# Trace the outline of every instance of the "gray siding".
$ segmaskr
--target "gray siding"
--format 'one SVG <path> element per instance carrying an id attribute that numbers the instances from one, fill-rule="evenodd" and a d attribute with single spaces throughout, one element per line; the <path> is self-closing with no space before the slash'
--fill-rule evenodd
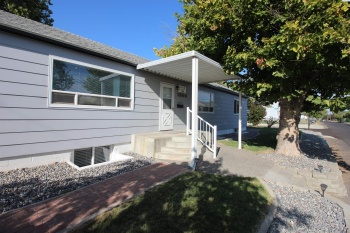
<path id="1" fill-rule="evenodd" d="M 166 78 L 138 70 L 134 67 L 99 58 L 26 38 L 8 33 L 0 32 L 1 39 L 0 46 L 0 158 L 4 158 L 18 156 L 75 149 L 79 148 L 104 145 L 129 143 L 131 139 L 130 134 L 154 131 L 159 131 L 159 95 L 161 82 L 184 85 L 183 82 Z M 57 56 L 129 73 L 135 74 L 134 107 L 133 111 L 110 109 L 49 107 L 48 99 L 49 91 L 48 87 L 49 79 L 49 55 Z M 185 109 L 175 109 L 174 130 L 185 129 Z M 186 108 L 190 102 L 189 98 L 180 98 Z M 179 99 L 175 96 L 175 104 Z"/>
<path id="2" fill-rule="evenodd" d="M 175 94 L 175 107 L 174 130 L 184 130 L 186 122 L 186 107 L 191 107 L 191 85 L 187 83 L 142 71 L 138 71 L 135 67 L 107 60 L 71 50 L 8 33 L 0 32 L 1 39 L 0 44 L 0 159 L 19 156 L 70 150 L 87 147 L 104 145 L 129 143 L 131 139 L 131 134 L 155 131 L 159 131 L 159 105 L 160 83 L 163 82 L 175 85 L 187 85 L 187 97 L 179 97 Z M 94 108 L 53 107 L 48 104 L 50 63 L 49 55 L 61 57 L 133 74 L 135 75 L 134 95 L 134 110 L 100 109 Z M 238 97 L 224 92 L 206 87 L 199 88 L 215 93 L 215 114 L 202 113 L 201 116 L 212 124 L 218 125 L 218 130 L 237 129 L 238 115 L 233 115 L 233 99 Z M 243 115 L 246 115 L 246 102 L 243 108 Z M 182 104 L 184 108 L 177 108 L 177 104 Z M 246 125 L 245 119 L 242 125 Z"/>
<path id="3" fill-rule="evenodd" d="M 234 100 L 239 100 L 239 97 L 231 94 L 214 89 L 209 88 L 204 86 L 200 86 L 199 89 L 207 92 L 214 93 L 214 113 L 199 113 L 200 116 L 211 124 L 213 125 L 217 125 L 218 131 L 229 130 L 234 130 L 238 129 L 238 123 L 239 115 L 234 113 Z M 247 102 L 246 98 L 242 98 L 242 126 L 246 128 L 247 122 L 246 123 L 247 106 Z"/>

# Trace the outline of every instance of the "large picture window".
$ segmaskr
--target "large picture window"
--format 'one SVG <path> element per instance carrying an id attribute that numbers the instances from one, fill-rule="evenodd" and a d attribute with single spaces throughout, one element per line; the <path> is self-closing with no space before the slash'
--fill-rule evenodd
<path id="1" fill-rule="evenodd" d="M 201 91 L 199 91 L 198 94 L 198 111 L 201 112 L 214 112 L 214 94 L 212 93 Z"/>
<path id="2" fill-rule="evenodd" d="M 52 81 L 51 104 L 64 105 L 113 107 L 118 108 L 132 108 L 133 102 L 132 90 L 133 86 L 133 77 L 132 75 L 101 68 L 91 67 L 87 65 L 55 59 L 52 60 Z"/>

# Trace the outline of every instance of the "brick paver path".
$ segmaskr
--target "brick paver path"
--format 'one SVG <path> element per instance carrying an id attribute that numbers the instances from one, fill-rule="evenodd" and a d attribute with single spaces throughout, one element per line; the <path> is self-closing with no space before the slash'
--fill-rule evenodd
<path id="1" fill-rule="evenodd" d="M 68 230 L 75 226 L 79 225 L 116 206 L 138 195 L 144 191 L 160 183 L 168 180 L 186 171 L 184 167 L 175 164 L 157 163 L 99 182 L 71 192 L 59 197 L 55 198 L 5 213 L 0 215 L 0 233 L 25 232 L 56 232 Z"/>

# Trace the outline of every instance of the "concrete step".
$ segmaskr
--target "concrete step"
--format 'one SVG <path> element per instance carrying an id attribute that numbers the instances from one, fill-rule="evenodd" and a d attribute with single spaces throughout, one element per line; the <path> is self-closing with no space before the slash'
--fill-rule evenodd
<path id="1" fill-rule="evenodd" d="M 164 147 L 177 148 L 191 148 L 191 142 L 179 142 L 170 141 L 166 142 L 166 143 Z"/>
<path id="2" fill-rule="evenodd" d="M 184 153 L 190 154 L 191 152 L 191 148 L 186 148 L 170 147 L 162 147 L 161 150 L 161 152 L 166 153 L 175 153 L 186 154 Z"/>
<path id="3" fill-rule="evenodd" d="M 178 136 L 172 137 L 172 141 L 175 142 L 191 142 L 191 137 L 190 135 L 188 136 Z"/>
<path id="4" fill-rule="evenodd" d="M 169 141 L 167 142 L 166 143 L 164 147 L 177 148 L 191 148 L 192 145 L 190 140 L 190 142 L 179 142 Z M 201 143 L 197 141 L 197 147 L 201 147 L 202 145 Z"/>
<path id="5" fill-rule="evenodd" d="M 190 161 L 191 157 L 192 156 L 188 153 L 183 154 L 179 153 L 171 153 L 157 152 L 154 157 L 157 159 L 165 160 L 178 161 Z"/>

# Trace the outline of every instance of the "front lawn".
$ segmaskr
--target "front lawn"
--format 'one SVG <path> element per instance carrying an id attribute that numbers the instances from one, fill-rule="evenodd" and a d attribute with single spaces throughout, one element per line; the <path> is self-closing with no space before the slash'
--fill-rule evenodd
<path id="1" fill-rule="evenodd" d="M 256 232 L 265 214 L 267 213 L 271 198 L 263 186 L 257 179 L 240 177 L 224 176 L 199 172 L 188 172 L 166 183 L 156 187 L 110 211 L 98 217 L 74 232 Z"/>
<path id="2" fill-rule="evenodd" d="M 277 142 L 276 137 L 278 132 L 278 128 L 258 128 L 260 132 L 260 134 L 256 137 L 242 142 L 243 148 L 254 152 L 262 153 L 266 153 L 273 152 L 277 144 Z M 228 146 L 238 147 L 238 142 L 230 139 L 225 139 L 227 140 L 221 140 L 222 143 Z"/>

